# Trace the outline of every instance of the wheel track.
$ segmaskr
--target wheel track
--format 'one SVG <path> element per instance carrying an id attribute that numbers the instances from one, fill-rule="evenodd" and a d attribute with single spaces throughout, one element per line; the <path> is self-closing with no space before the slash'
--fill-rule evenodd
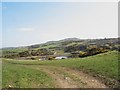
<path id="1" fill-rule="evenodd" d="M 55 82 L 55 87 L 58 88 L 107 88 L 107 86 L 106 86 L 98 80 L 93 77 L 88 75 L 89 74 L 86 74 L 81 71 L 74 70 L 69 68 L 62 67 L 48 66 L 43 65 L 41 66 L 37 66 L 36 69 L 41 70 L 45 72 L 50 75 L 50 76 L 54 78 Z"/>

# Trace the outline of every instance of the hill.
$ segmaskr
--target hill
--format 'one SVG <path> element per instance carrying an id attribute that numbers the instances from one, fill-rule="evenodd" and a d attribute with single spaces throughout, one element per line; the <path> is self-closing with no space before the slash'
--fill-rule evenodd
<path id="1" fill-rule="evenodd" d="M 98 53 L 101 52 L 103 52 L 107 50 L 119 50 L 120 45 L 119 44 L 118 38 L 113 38 L 97 39 L 87 39 L 71 38 L 67 38 L 62 40 L 56 41 L 49 41 L 45 43 L 32 45 L 28 46 L 16 47 L 3 48 L 2 50 L 3 54 L 3 57 L 12 58 L 22 57 L 33 56 L 50 55 L 54 55 L 54 53 L 57 53 L 57 56 L 66 54 L 67 52 L 70 55 L 73 51 L 74 53 L 78 52 L 82 52 L 80 51 L 84 52 L 81 54 L 88 52 L 86 53 L 90 52 L 90 53 L 88 54 L 90 55 L 91 51 L 90 51 L 92 47 L 92 50 L 93 48 L 95 52 L 94 53 L 95 55 L 98 51 Z M 84 56 L 88 56 L 88 55 L 84 55 Z M 96 52 L 95 50 L 97 50 Z"/>

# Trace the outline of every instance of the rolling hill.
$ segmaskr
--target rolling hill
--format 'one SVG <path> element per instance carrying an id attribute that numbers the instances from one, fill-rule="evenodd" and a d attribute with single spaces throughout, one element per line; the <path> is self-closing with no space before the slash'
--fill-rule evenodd
<path id="1" fill-rule="evenodd" d="M 20 54 L 21 53 L 26 54 L 24 53 L 28 53 L 27 56 L 31 56 L 29 55 L 28 54 L 32 52 L 35 53 L 34 56 L 41 55 L 40 52 L 45 54 L 45 52 L 47 56 L 48 55 L 50 54 L 51 55 L 57 52 L 57 55 L 64 55 L 66 53 L 76 52 L 80 51 L 84 51 L 86 52 L 88 48 L 96 46 L 96 47 L 101 48 L 101 47 L 106 49 L 113 50 L 119 50 L 120 45 L 118 44 L 120 43 L 118 39 L 119 38 L 112 38 L 96 39 L 87 39 L 71 38 L 66 38 L 66 39 L 55 41 L 49 41 L 45 43 L 32 45 L 29 46 L 15 47 L 2 48 L 1 50 L 2 50 L 3 57 L 20 57 L 19 53 Z"/>

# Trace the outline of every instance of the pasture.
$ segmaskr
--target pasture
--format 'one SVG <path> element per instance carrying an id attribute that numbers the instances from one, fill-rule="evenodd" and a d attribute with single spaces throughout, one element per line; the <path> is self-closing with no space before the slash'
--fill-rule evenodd
<path id="1" fill-rule="evenodd" d="M 82 86 L 86 87 L 87 83 L 85 86 L 80 84 L 79 86 L 78 83 L 79 81 L 79 84 L 81 79 L 80 76 L 75 77 L 75 76 L 69 73 L 68 73 L 67 69 L 71 69 L 70 70 L 69 72 L 73 70 L 78 72 L 76 73 L 82 72 L 88 75 L 88 77 L 91 76 L 93 77 L 102 83 L 103 83 L 107 86 L 112 87 L 116 87 L 117 85 L 117 81 L 120 80 L 120 78 L 118 78 L 118 63 L 119 61 L 118 56 L 118 52 L 116 51 L 112 51 L 110 52 L 109 52 L 93 56 L 91 56 L 83 58 L 76 58 L 70 59 L 46 61 L 28 60 L 17 60 L 7 59 L 3 59 L 3 80 L 2 87 L 4 88 L 8 88 L 10 84 L 11 87 L 26 87 L 28 88 L 37 87 L 41 88 L 46 87 L 60 87 L 58 83 L 58 85 L 56 85 L 56 81 L 58 78 L 61 79 L 61 74 L 67 75 L 66 77 L 72 78 L 71 79 L 71 83 L 72 81 L 76 82 L 79 87 L 83 87 Z M 78 79 L 74 79 L 76 78 L 80 78 L 80 80 Z M 57 76 L 56 76 L 57 74 L 56 73 L 60 74 Z M 68 86 L 66 85 L 70 86 L 68 84 L 65 85 Z M 67 68 L 66 70 L 64 69 Z M 89 84 L 88 87 L 90 86 Z M 67 83 L 69 82 L 65 82 Z M 61 86 L 62 88 L 62 85 Z"/>

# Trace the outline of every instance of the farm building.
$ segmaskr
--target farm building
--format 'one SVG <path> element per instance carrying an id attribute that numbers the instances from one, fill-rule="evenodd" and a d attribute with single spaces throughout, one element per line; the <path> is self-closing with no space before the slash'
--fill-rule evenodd
<path id="1" fill-rule="evenodd" d="M 67 59 L 69 57 L 63 56 L 59 56 L 55 57 L 55 59 Z"/>

